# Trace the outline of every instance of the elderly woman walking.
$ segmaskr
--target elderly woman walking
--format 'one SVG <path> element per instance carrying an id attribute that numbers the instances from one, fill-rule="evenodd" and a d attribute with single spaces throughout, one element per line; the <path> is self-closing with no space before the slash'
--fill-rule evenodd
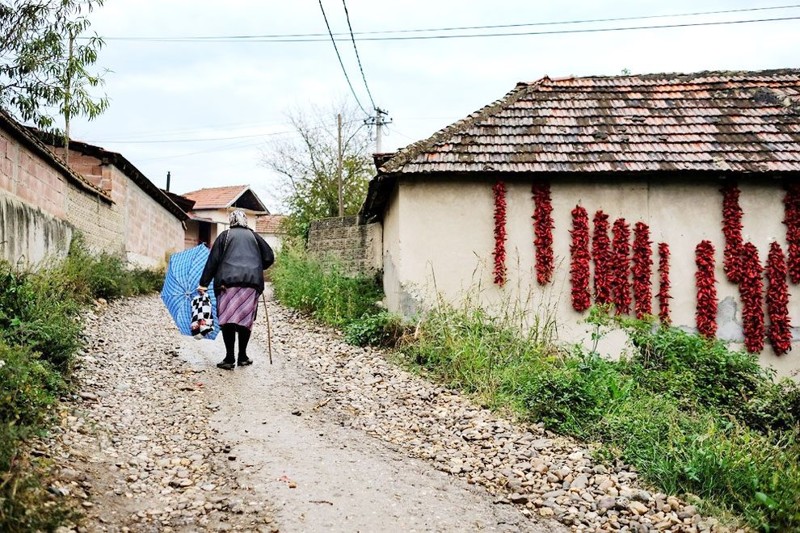
<path id="1" fill-rule="evenodd" d="M 232 370 L 236 364 L 243 367 L 252 364 L 252 360 L 247 355 L 247 347 L 252 327 L 256 317 L 259 295 L 264 291 L 264 271 L 274 263 L 274 252 L 263 238 L 248 227 L 246 215 L 242 210 L 236 210 L 230 213 L 230 227 L 219 235 L 214 242 L 199 283 L 198 291 L 204 292 L 213 278 L 216 293 L 217 307 L 217 315 L 222 332 L 226 352 L 224 360 L 216 365 L 221 369 Z M 236 360 L 234 357 L 237 332 L 239 342 Z"/>

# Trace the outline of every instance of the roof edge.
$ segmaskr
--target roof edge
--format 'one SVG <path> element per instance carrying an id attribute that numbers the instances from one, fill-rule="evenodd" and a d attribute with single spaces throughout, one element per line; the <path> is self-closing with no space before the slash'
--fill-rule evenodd
<path id="1" fill-rule="evenodd" d="M 426 139 L 411 144 L 397 152 L 395 156 L 390 159 L 379 168 L 379 172 L 384 174 L 401 171 L 403 166 L 414 157 L 437 143 L 445 141 L 457 133 L 471 126 L 477 121 L 508 105 L 512 104 L 530 90 L 548 82 L 550 78 L 546 76 L 534 82 L 518 82 L 513 89 L 501 98 L 481 108 L 462 119 L 436 132 Z"/>
<path id="2" fill-rule="evenodd" d="M 182 222 L 189 219 L 188 214 L 182 209 L 163 191 L 159 188 L 125 157 L 120 153 L 107 150 L 101 147 L 80 141 L 69 139 L 69 149 L 77 151 L 85 155 L 95 157 L 103 162 L 111 162 L 142 189 L 148 195 Z M 59 148 L 64 148 L 64 140 L 59 136 L 33 128 L 27 128 L 43 142 Z"/>
<path id="3" fill-rule="evenodd" d="M 0 109 L 0 126 L 6 129 L 14 138 L 47 162 L 54 169 L 65 178 L 83 190 L 91 193 L 109 204 L 114 203 L 110 195 L 87 180 L 68 166 L 59 156 L 49 149 L 45 143 L 30 131 L 30 128 L 18 122 L 4 110 Z"/>

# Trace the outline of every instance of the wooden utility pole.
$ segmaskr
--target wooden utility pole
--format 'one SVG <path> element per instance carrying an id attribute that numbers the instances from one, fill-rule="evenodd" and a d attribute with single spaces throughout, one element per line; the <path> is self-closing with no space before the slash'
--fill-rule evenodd
<path id="1" fill-rule="evenodd" d="M 339 217 L 343 217 L 344 215 L 343 189 L 342 170 L 343 164 L 342 160 L 343 156 L 342 151 L 342 115 L 337 113 L 337 134 L 338 140 L 337 163 L 338 191 L 338 199 Z"/>

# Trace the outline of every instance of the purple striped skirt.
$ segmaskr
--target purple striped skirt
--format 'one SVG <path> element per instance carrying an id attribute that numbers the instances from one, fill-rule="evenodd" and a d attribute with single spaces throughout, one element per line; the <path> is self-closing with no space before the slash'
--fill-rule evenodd
<path id="1" fill-rule="evenodd" d="M 220 292 L 217 298 L 217 311 L 219 324 L 222 325 L 231 323 L 241 325 L 251 330 L 256 317 L 258 304 L 258 293 L 255 288 L 247 287 L 229 287 Z"/>

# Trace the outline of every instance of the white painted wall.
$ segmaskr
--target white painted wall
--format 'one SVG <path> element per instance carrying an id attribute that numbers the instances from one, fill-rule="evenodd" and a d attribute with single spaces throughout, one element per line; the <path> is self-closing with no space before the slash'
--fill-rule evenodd
<path id="1" fill-rule="evenodd" d="M 691 330 L 695 328 L 695 246 L 703 239 L 711 240 L 716 250 L 718 298 L 720 302 L 719 335 L 727 340 L 741 340 L 741 312 L 737 287 L 726 280 L 722 268 L 723 253 L 721 181 L 699 178 L 695 180 L 669 183 L 634 181 L 561 182 L 552 184 L 554 253 L 556 270 L 553 283 L 541 288 L 535 281 L 531 181 L 507 182 L 507 255 L 508 281 L 502 289 L 493 284 L 493 181 L 401 181 L 385 212 L 383 245 L 385 298 L 388 309 L 410 315 L 416 304 L 427 308 L 435 303 L 437 295 L 456 305 L 468 298 L 496 311 L 521 317 L 529 326 L 537 320 L 556 319 L 559 341 L 591 345 L 591 328 L 584 323 L 585 315 L 572 310 L 569 282 L 571 211 L 578 203 L 586 208 L 591 221 L 599 208 L 609 215 L 609 229 L 616 218 L 624 217 L 631 227 L 639 220 L 650 225 L 653 255 L 653 311 L 657 314 L 658 271 L 658 242 L 668 242 L 671 250 L 671 314 L 674 325 Z M 740 182 L 745 242 L 749 240 L 758 247 L 763 264 L 771 241 L 776 239 L 786 252 L 782 186 L 776 181 Z M 760 359 L 784 376 L 800 370 L 800 345 L 786 355 L 774 356 L 768 343 Z M 796 339 L 800 340 L 800 287 L 790 286 L 790 311 Z M 619 332 L 608 334 L 601 344 L 600 351 L 612 356 L 625 349 L 626 337 Z"/>

